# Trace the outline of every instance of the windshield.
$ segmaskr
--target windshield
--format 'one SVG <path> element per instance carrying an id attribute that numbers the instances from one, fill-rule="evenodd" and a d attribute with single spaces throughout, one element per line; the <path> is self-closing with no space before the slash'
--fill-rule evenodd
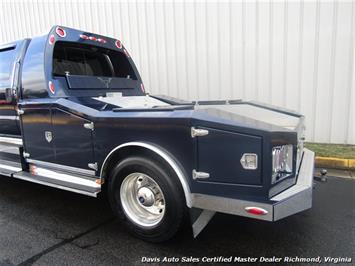
<path id="1" fill-rule="evenodd" d="M 91 76 L 100 77 L 126 78 L 132 80 L 138 80 L 133 69 L 125 54 L 119 51 L 112 50 L 91 45 L 67 42 L 57 42 L 54 48 L 53 61 L 53 74 L 61 76 L 66 75 Z"/>

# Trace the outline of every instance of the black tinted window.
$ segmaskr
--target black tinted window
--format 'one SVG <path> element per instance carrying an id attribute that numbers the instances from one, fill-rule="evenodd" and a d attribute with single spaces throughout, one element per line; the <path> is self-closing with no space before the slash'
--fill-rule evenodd
<path id="1" fill-rule="evenodd" d="M 15 58 L 15 49 L 13 48 L 10 48 L 6 49 L 0 50 L 0 85 L 8 85 L 10 82 L 11 73 L 13 65 Z"/>
<path id="2" fill-rule="evenodd" d="M 59 42 L 55 44 L 53 59 L 53 73 L 56 75 L 65 75 L 67 72 L 71 75 L 97 76 L 110 77 L 115 77 L 137 79 L 131 65 L 127 59 L 125 54 L 121 52 L 84 44 Z"/>

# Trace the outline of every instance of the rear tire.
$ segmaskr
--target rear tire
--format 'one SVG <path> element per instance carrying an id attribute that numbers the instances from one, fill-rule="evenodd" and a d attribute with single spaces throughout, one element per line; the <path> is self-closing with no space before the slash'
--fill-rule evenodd
<path id="1" fill-rule="evenodd" d="M 180 183 L 174 172 L 170 168 L 158 161 L 154 161 L 145 157 L 136 156 L 134 157 L 129 157 L 119 162 L 111 172 L 108 182 L 108 195 L 111 206 L 114 212 L 122 221 L 131 233 L 140 238 L 146 241 L 153 242 L 162 242 L 171 238 L 175 235 L 182 225 L 186 206 L 183 191 Z"/>

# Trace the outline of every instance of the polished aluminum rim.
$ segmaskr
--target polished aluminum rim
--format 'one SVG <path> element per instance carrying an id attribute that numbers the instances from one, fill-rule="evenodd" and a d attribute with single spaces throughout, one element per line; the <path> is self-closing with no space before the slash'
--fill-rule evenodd
<path id="1" fill-rule="evenodd" d="M 152 178 L 145 174 L 141 173 L 132 173 L 126 176 L 121 185 L 120 192 L 120 197 L 122 206 L 125 213 L 130 220 L 142 227 L 152 227 L 158 224 L 164 216 L 165 212 L 165 200 L 163 192 L 159 186 Z"/>

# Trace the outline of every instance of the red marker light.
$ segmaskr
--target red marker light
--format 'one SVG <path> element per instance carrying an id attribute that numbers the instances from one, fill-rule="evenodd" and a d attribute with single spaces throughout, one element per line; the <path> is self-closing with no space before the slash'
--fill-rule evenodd
<path id="1" fill-rule="evenodd" d="M 34 165 L 30 165 L 30 173 L 33 175 L 37 175 L 37 167 Z"/>
<path id="2" fill-rule="evenodd" d="M 86 40 L 90 38 L 86 35 L 82 34 L 81 33 L 80 38 Z"/>
<path id="3" fill-rule="evenodd" d="M 53 33 L 52 36 L 51 34 L 48 41 L 50 45 L 53 45 L 55 41 L 55 37 Z"/>
<path id="4" fill-rule="evenodd" d="M 97 39 L 97 41 L 101 43 L 106 43 L 106 40 L 101 38 Z"/>
<path id="5" fill-rule="evenodd" d="M 90 36 L 89 39 L 93 41 L 96 41 L 98 39 L 96 37 L 92 36 Z"/>
<path id="6" fill-rule="evenodd" d="M 245 209 L 248 213 L 256 215 L 265 215 L 269 212 L 267 210 L 257 207 L 246 207 Z"/>
<path id="7" fill-rule="evenodd" d="M 115 46 L 120 49 L 122 48 L 122 44 L 121 41 L 117 40 L 115 42 Z"/>
<path id="8" fill-rule="evenodd" d="M 50 80 L 48 84 L 50 92 L 53 94 L 55 94 L 55 86 L 54 85 Z"/>
<path id="9" fill-rule="evenodd" d="M 56 34 L 61 37 L 64 38 L 66 35 L 66 33 L 64 29 L 60 27 L 57 27 L 56 30 Z"/>

